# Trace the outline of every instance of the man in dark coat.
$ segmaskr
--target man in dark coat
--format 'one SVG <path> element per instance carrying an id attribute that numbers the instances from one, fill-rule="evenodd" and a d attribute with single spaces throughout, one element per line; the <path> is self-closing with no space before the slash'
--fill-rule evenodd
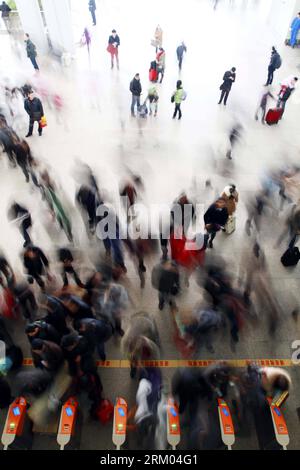
<path id="1" fill-rule="evenodd" d="M 32 354 L 34 365 L 39 368 L 44 369 L 49 372 L 55 372 L 59 369 L 63 362 L 64 358 L 62 350 L 60 346 L 53 342 L 39 339 L 34 339 L 31 345 Z"/>
<path id="2" fill-rule="evenodd" d="M 217 104 L 221 104 L 224 99 L 224 106 L 226 106 L 230 91 L 231 91 L 232 85 L 235 82 L 236 78 L 236 69 L 234 66 L 230 71 L 226 71 L 223 78 L 223 84 L 221 85 L 220 90 L 222 91 L 219 103 Z"/>
<path id="3" fill-rule="evenodd" d="M 24 244 L 23 246 L 25 247 L 31 244 L 31 239 L 29 233 L 28 235 L 28 231 L 32 226 L 32 221 L 30 213 L 26 208 L 22 206 L 17 203 L 13 203 L 9 210 L 8 217 L 15 222 L 19 222 L 19 228 L 21 232 L 24 239 Z"/>
<path id="4" fill-rule="evenodd" d="M 187 51 L 187 48 L 184 42 L 182 42 L 177 48 L 176 52 L 179 65 L 179 70 L 183 69 L 182 68 L 182 64 L 184 53 L 188 52 Z"/>
<path id="5" fill-rule="evenodd" d="M 11 9 L 8 4 L 7 4 L 4 0 L 0 6 L 1 15 L 6 27 L 9 33 L 10 27 L 10 23 L 9 18 L 11 10 Z"/>
<path id="6" fill-rule="evenodd" d="M 273 83 L 274 74 L 275 70 L 280 68 L 281 64 L 281 58 L 275 47 L 272 47 L 271 61 L 270 62 L 268 69 L 268 76 L 266 84 L 267 85 L 265 86 L 270 85 Z"/>
<path id="7" fill-rule="evenodd" d="M 67 325 L 66 321 L 66 317 L 68 313 L 62 301 L 56 297 L 52 296 L 47 296 L 47 299 L 45 307 L 47 311 L 46 317 L 44 317 L 44 321 L 53 326 L 60 335 L 67 335 L 70 331 Z"/>
<path id="8" fill-rule="evenodd" d="M 112 325 L 108 320 L 103 318 L 97 319 L 86 318 L 79 321 L 78 324 L 78 330 L 81 335 L 87 339 L 90 345 L 97 349 L 100 359 L 104 361 L 106 360 L 105 348 L 104 343 L 114 334 L 114 329 Z"/>
<path id="9" fill-rule="evenodd" d="M 61 339 L 61 335 L 56 331 L 54 327 L 42 320 L 38 320 L 33 323 L 31 323 L 26 327 L 25 332 L 27 335 L 28 339 L 31 344 L 35 339 L 39 339 L 49 341 L 60 344 Z"/>
<path id="10" fill-rule="evenodd" d="M 138 72 L 130 83 L 130 90 L 132 94 L 131 114 L 134 118 L 135 116 L 134 109 L 136 105 L 137 107 L 137 111 L 140 107 L 140 96 L 142 92 L 142 89 L 140 81 L 140 76 Z"/>
<path id="11" fill-rule="evenodd" d="M 94 27 L 95 26 L 96 26 L 97 21 L 96 20 L 96 12 L 95 14 L 96 8 L 96 4 L 95 0 L 89 0 L 89 10 L 91 13 Z"/>
<path id="12" fill-rule="evenodd" d="M 204 246 L 205 250 L 209 245 L 209 248 L 213 248 L 213 241 L 216 236 L 217 232 L 224 228 L 228 220 L 229 216 L 228 211 L 226 206 L 226 202 L 223 198 L 219 198 L 214 204 L 210 206 L 204 215 L 205 228 L 207 232 L 204 237 Z"/>
<path id="13" fill-rule="evenodd" d="M 29 127 L 28 134 L 25 136 L 28 137 L 32 136 L 34 124 L 36 120 L 39 124 L 38 130 L 39 136 L 42 136 L 42 131 L 43 129 L 41 125 L 41 119 L 44 115 L 44 112 L 42 103 L 40 99 L 36 97 L 35 97 L 33 92 L 31 92 L 28 96 L 24 103 L 24 107 L 30 119 L 29 122 Z"/>
<path id="14" fill-rule="evenodd" d="M 84 284 L 81 281 L 79 277 L 72 264 L 74 260 L 73 256 L 70 250 L 66 248 L 60 248 L 58 251 L 58 256 L 59 260 L 62 264 L 62 275 L 64 284 L 64 288 L 65 287 L 69 285 L 67 274 L 73 275 L 74 279 L 76 283 L 79 287 L 84 288 Z"/>
<path id="15" fill-rule="evenodd" d="M 32 41 L 31 42 L 29 34 L 25 33 L 25 38 L 27 57 L 30 59 L 35 70 L 39 70 L 39 67 L 36 61 L 37 54 L 36 47 Z"/>
<path id="16" fill-rule="evenodd" d="M 170 308 L 176 308 L 176 304 L 174 298 L 178 294 L 180 287 L 180 283 L 179 272 L 176 264 L 168 260 L 163 260 L 159 265 L 155 266 L 152 272 L 152 283 L 153 287 L 159 291 L 159 309 L 163 310 L 165 302 L 169 302 Z"/>
<path id="17" fill-rule="evenodd" d="M 29 245 L 25 251 L 23 257 L 24 266 L 28 273 L 29 279 L 29 283 L 33 284 L 34 279 L 44 291 L 45 285 L 43 280 L 41 277 L 49 267 L 49 262 L 47 258 L 41 249 L 35 246 Z"/>

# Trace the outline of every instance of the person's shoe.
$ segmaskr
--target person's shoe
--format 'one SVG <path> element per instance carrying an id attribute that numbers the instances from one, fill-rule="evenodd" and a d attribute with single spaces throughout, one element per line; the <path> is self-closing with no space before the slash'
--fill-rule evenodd
<path id="1" fill-rule="evenodd" d="M 210 249 L 213 249 L 213 242 L 211 241 L 209 241 L 208 246 Z"/>
<path id="2" fill-rule="evenodd" d="M 164 307 L 164 302 L 160 302 L 159 305 L 159 310 L 162 311 Z"/>
<path id="3" fill-rule="evenodd" d="M 139 270 L 144 273 L 146 272 L 146 268 L 144 264 L 145 263 L 140 263 L 139 266 Z"/>
<path id="4" fill-rule="evenodd" d="M 39 132 L 39 136 L 41 137 L 42 136 L 42 132 Z"/>
<path id="5" fill-rule="evenodd" d="M 32 135 L 32 133 L 28 133 L 25 137 L 26 138 L 33 136 Z"/>

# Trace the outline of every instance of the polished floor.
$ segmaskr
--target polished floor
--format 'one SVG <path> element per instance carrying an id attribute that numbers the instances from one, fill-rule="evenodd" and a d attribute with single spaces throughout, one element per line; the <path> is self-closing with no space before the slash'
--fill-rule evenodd
<path id="1" fill-rule="evenodd" d="M 38 57 L 41 73 L 36 77 L 21 45 L 17 45 L 6 35 L 0 35 L 0 75 L 2 85 L 6 79 L 13 85 L 20 85 L 30 79 L 42 94 L 48 125 L 41 139 L 36 133 L 30 141 L 34 155 L 49 168 L 67 202 L 75 230 L 75 247 L 81 259 L 82 273 L 88 274 L 95 254 L 99 248 L 96 241 L 89 244 L 81 221 L 74 207 L 74 196 L 78 180 L 77 163 L 80 159 L 91 166 L 108 201 L 113 204 L 118 201 L 118 185 L 129 169 L 141 175 L 146 186 L 141 200 L 146 204 L 170 204 L 184 189 L 195 202 L 207 205 L 230 183 L 235 183 L 240 193 L 236 231 L 230 238 L 222 235 L 216 239 L 215 250 L 224 256 L 232 273 L 237 274 L 239 260 L 250 244 L 243 230 L 246 218 L 245 203 L 254 194 L 265 174 L 272 168 L 299 161 L 299 116 L 300 90 L 296 91 L 287 106 L 286 114 L 279 126 L 269 127 L 256 122 L 254 116 L 267 72 L 271 47 L 276 45 L 283 58 L 283 67 L 276 73 L 272 92 L 278 92 L 280 81 L 291 75 L 299 74 L 299 51 L 284 47 L 282 28 L 270 20 L 271 1 L 232 1 L 220 0 L 215 11 L 212 1 L 152 1 L 145 7 L 138 1 L 98 0 L 97 27 L 92 27 L 89 12 L 82 9 L 82 1 L 72 0 L 76 55 L 70 67 L 65 68 L 46 57 Z M 231 350 L 229 340 L 220 338 L 215 344 L 215 355 L 201 349 L 197 358 L 230 359 L 291 358 L 291 343 L 300 337 L 299 327 L 289 314 L 298 301 L 299 269 L 292 272 L 284 270 L 280 263 L 281 252 L 273 248 L 275 240 L 283 226 L 283 216 L 274 200 L 274 206 L 264 224 L 260 239 L 266 253 L 272 282 L 278 299 L 286 312 L 275 338 L 270 340 L 263 317 L 258 329 L 246 328 L 235 353 Z M 64 235 L 57 231 L 47 213 L 40 210 L 41 200 L 25 183 L 22 173 L 8 167 L 5 156 L 1 157 L 0 245 L 16 270 L 22 271 L 19 255 L 22 250 L 22 240 L 16 227 L 7 221 L 6 213 L 9 202 L 14 199 L 30 207 L 34 223 L 32 234 L 34 241 L 52 257 L 56 245 L 67 243 Z M 163 27 L 166 56 L 166 70 L 163 83 L 157 87 L 160 98 L 158 116 L 144 120 L 131 118 L 129 83 L 136 72 L 140 72 L 144 98 L 149 87 L 148 70 L 155 53 L 151 42 L 157 22 Z M 168 311 L 158 312 L 156 293 L 151 286 L 149 268 L 145 289 L 140 291 L 135 270 L 129 259 L 126 284 L 134 301 L 127 315 L 143 308 L 154 314 L 160 328 L 164 359 L 181 358 L 173 343 L 173 327 Z M 112 399 L 121 394 L 133 405 L 136 383 L 130 380 L 127 369 L 101 371 L 105 395 Z M 188 50 L 180 77 L 188 98 L 182 105 L 183 117 L 181 121 L 172 121 L 173 104 L 169 101 L 179 75 L 176 60 L 176 47 L 182 39 L 186 42 Z M 295 387 L 286 406 L 286 415 L 291 437 L 291 448 L 299 448 L 300 436 L 296 410 L 299 405 L 299 367 L 290 368 Z M 82 431 L 81 449 L 108 449 L 112 447 L 109 427 L 104 429 L 86 420 Z M 233 66 L 237 67 L 237 78 L 226 108 L 217 105 L 223 72 Z M 121 38 L 119 71 L 110 69 L 110 59 L 106 49 L 108 36 L 112 28 L 116 28 Z M 228 131 L 237 122 L 242 124 L 244 131 L 231 165 L 224 159 L 228 146 Z M 180 308 L 187 309 L 201 299 L 202 294 L 193 279 L 189 289 L 180 300 Z M 236 448 L 252 449 L 259 448 L 254 432 L 245 437 L 237 438 Z M 20 102 L 18 117 L 13 124 L 24 137 L 27 132 L 27 119 Z M 87 24 L 92 33 L 91 51 L 79 46 L 82 31 Z M 62 95 L 64 105 L 59 119 L 50 104 L 52 94 Z M 35 448 L 55 448 L 53 438 L 40 437 L 35 440 Z M 112 341 L 107 347 L 109 359 L 122 358 L 119 346 Z M 28 355 L 28 347 L 20 332 L 24 326 L 21 322 L 13 328 Z M 173 370 L 164 370 L 167 389 Z M 205 181 L 209 179 L 213 189 L 205 191 Z"/>

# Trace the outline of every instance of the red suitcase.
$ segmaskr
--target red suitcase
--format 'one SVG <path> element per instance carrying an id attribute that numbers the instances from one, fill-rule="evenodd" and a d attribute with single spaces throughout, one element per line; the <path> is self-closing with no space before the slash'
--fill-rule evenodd
<path id="1" fill-rule="evenodd" d="M 278 124 L 279 120 L 282 118 L 283 110 L 284 109 L 278 108 L 274 109 L 270 109 L 267 114 L 265 119 L 267 124 L 270 125 Z"/>
<path id="2" fill-rule="evenodd" d="M 150 82 L 156 82 L 158 77 L 158 73 L 157 70 L 153 69 L 150 69 L 149 74 L 149 78 Z"/>

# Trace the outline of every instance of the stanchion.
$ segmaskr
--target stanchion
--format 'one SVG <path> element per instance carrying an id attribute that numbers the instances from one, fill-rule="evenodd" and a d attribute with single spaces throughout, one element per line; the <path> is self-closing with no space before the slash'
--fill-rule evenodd
<path id="1" fill-rule="evenodd" d="M 232 450 L 232 447 L 235 442 L 235 435 L 233 423 L 230 410 L 226 402 L 222 399 L 218 397 L 218 409 L 220 425 L 222 440 L 225 446 L 227 446 L 228 450 Z"/>
<path id="2" fill-rule="evenodd" d="M 172 450 L 176 450 L 176 447 L 179 445 L 181 437 L 180 431 L 180 427 L 178 407 L 173 398 L 169 398 L 167 402 L 167 439 L 169 444 L 172 448 Z"/>
<path id="3" fill-rule="evenodd" d="M 60 420 L 57 437 L 57 442 L 60 446 L 60 450 L 64 450 L 66 446 L 70 443 L 72 439 L 75 435 L 76 426 L 78 418 L 78 402 L 75 397 L 71 397 L 63 406 L 61 412 Z"/>
<path id="4" fill-rule="evenodd" d="M 121 446 L 125 443 L 126 439 L 127 415 L 127 404 L 124 399 L 120 397 L 116 399 L 116 403 L 114 409 L 113 431 L 112 440 L 115 446 L 116 446 L 116 450 L 120 450 Z"/>
<path id="5" fill-rule="evenodd" d="M 33 437 L 32 430 L 32 424 L 27 415 L 27 403 L 24 397 L 17 397 L 14 401 L 10 406 L 8 412 L 3 432 L 1 441 L 4 447 L 3 451 L 4 450 L 12 449 L 13 450 L 29 450 L 32 446 L 32 441 Z"/>

